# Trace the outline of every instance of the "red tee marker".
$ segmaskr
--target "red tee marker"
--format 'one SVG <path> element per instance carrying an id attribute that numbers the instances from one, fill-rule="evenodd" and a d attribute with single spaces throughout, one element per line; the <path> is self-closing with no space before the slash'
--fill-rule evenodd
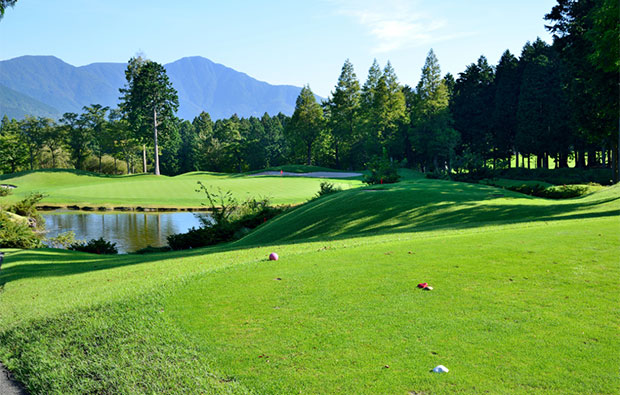
<path id="1" fill-rule="evenodd" d="M 271 253 L 269 256 L 269 260 L 277 261 L 279 258 L 278 254 L 276 253 Z"/>

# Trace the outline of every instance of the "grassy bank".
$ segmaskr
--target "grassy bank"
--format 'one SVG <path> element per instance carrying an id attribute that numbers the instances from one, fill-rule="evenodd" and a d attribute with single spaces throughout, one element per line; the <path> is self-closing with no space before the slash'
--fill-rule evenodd
<path id="1" fill-rule="evenodd" d="M 0 358 L 33 393 L 299 393 L 603 393 L 618 393 L 618 347 L 619 262 L 620 188 L 604 188 L 583 198 L 555 201 L 529 197 L 489 187 L 432 180 L 410 180 L 375 191 L 352 190 L 319 199 L 261 227 L 234 245 L 146 256 L 103 257 L 59 250 L 9 251 L 0 274 Z M 440 363 L 450 368 L 449 374 L 435 375 L 428 371 Z M 435 289 L 429 293 L 415 288 L 418 282 L 428 281 Z M 281 254 L 277 263 L 265 260 L 271 250 Z"/>
<path id="2" fill-rule="evenodd" d="M 193 172 L 174 177 L 144 174 L 124 176 L 106 176 L 93 173 L 64 170 L 42 170 L 2 176 L 2 183 L 18 186 L 10 196 L 2 199 L 6 202 L 17 201 L 32 192 L 40 192 L 47 195 L 40 204 L 63 206 L 75 205 L 82 207 L 152 207 L 173 208 L 200 207 L 205 200 L 204 195 L 194 192 L 197 188 L 197 181 L 201 181 L 206 185 L 232 192 L 235 197 L 241 200 L 251 196 L 270 196 L 273 204 L 297 204 L 305 201 L 318 192 L 322 179 L 312 178 L 271 177 L 202 172 Z M 362 186 L 360 179 L 327 179 L 331 182 L 343 188 Z"/>

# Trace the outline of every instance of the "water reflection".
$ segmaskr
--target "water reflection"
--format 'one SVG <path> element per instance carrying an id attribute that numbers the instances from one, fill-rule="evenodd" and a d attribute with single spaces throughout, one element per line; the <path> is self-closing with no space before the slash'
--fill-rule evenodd
<path id="1" fill-rule="evenodd" d="M 200 223 L 194 214 L 189 212 L 156 213 L 114 212 L 99 213 L 75 211 L 56 211 L 43 214 L 46 225 L 46 237 L 54 237 L 63 232 L 73 231 L 77 239 L 84 240 L 97 239 L 101 236 L 106 240 L 116 243 L 119 253 L 130 252 L 149 246 L 161 247 L 167 245 L 166 237 L 171 234 L 184 232 L 193 227 L 199 227 Z"/>

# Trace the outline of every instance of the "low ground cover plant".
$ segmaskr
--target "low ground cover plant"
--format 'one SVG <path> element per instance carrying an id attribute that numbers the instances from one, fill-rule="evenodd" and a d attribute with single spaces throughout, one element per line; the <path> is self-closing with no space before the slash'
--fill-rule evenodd
<path id="1" fill-rule="evenodd" d="M 44 221 L 36 209 L 36 205 L 45 195 L 38 193 L 32 193 L 25 198 L 13 204 L 6 207 L 5 211 L 0 210 L 0 247 L 7 248 L 36 248 L 42 246 L 42 238 L 41 231 L 44 226 Z"/>
<path id="2" fill-rule="evenodd" d="M 596 183 L 602 185 L 611 185 L 612 181 L 612 170 L 605 168 L 598 168 L 584 169 L 578 168 L 538 169 L 513 168 L 509 169 L 498 170 L 496 176 L 501 178 L 533 180 L 541 181 L 557 185 L 579 184 Z"/>
<path id="3" fill-rule="evenodd" d="M 334 185 L 334 184 L 330 182 L 324 181 L 325 182 L 321 182 L 319 190 L 315 196 L 315 198 L 342 191 L 342 188 Z"/>
<path id="4" fill-rule="evenodd" d="M 99 254 L 110 255 L 119 253 L 115 243 L 104 240 L 102 236 L 98 239 L 92 239 L 87 242 L 79 241 L 70 245 L 68 249 L 76 251 L 86 252 L 90 253 Z"/>
<path id="5" fill-rule="evenodd" d="M 533 196 L 551 199 L 563 199 L 579 197 L 584 195 L 588 190 L 587 186 L 577 185 L 567 185 L 547 187 L 539 184 L 524 184 L 522 185 L 510 186 L 505 188 L 513 191 Z"/>
<path id="6" fill-rule="evenodd" d="M 0 211 L 0 248 L 16 248 L 27 249 L 41 247 L 41 237 L 39 233 L 34 231 L 30 225 L 27 219 L 21 217 L 9 215 L 9 213 Z"/>
<path id="7" fill-rule="evenodd" d="M 219 188 L 211 190 L 199 181 L 197 192 L 203 192 L 207 198 L 208 203 L 203 205 L 210 207 L 210 216 L 197 214 L 202 226 L 198 228 L 193 228 L 184 233 L 174 234 L 167 237 L 168 243 L 171 249 L 177 250 L 202 247 L 239 239 L 253 229 L 284 211 L 283 208 L 270 206 L 270 198 L 249 198 L 240 203 L 235 199 L 230 191 L 223 191 Z"/>
<path id="8" fill-rule="evenodd" d="M 10 195 L 12 192 L 12 190 L 11 189 L 6 187 L 0 186 L 0 197 L 2 197 Z"/>
<path id="9" fill-rule="evenodd" d="M 54 237 L 46 238 L 46 244 L 53 248 L 58 248 L 69 249 L 70 246 L 80 241 L 75 239 L 75 234 L 72 230 L 67 232 L 64 232 Z"/>

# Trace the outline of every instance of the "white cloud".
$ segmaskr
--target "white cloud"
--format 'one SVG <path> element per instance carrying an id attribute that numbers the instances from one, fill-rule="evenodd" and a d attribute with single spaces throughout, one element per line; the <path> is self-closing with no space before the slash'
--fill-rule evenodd
<path id="1" fill-rule="evenodd" d="M 383 53 L 412 47 L 427 46 L 432 43 L 469 35 L 461 33 L 453 34 L 446 34 L 445 29 L 447 22 L 441 18 L 436 18 L 420 10 L 421 6 L 419 1 L 413 0 L 384 0 L 380 2 L 363 0 L 327 0 L 331 4 L 335 5 L 337 13 L 353 18 L 361 25 L 367 29 L 368 33 L 373 39 L 373 46 L 372 51 L 376 53 Z"/>

